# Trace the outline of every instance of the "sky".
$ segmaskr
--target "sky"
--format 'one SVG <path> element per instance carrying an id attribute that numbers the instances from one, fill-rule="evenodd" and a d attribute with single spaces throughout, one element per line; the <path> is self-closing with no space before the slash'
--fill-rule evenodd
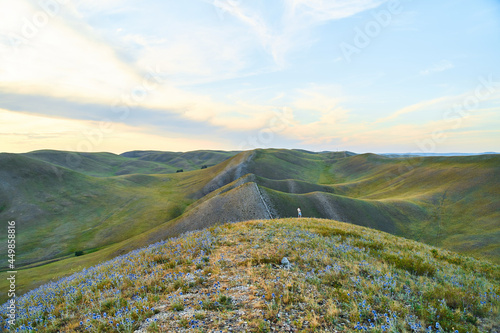
<path id="1" fill-rule="evenodd" d="M 294 148 L 315 151 L 342 151 L 386 153 L 500 152 L 500 1 L 496 0 L 194 0 L 0 0 L 0 152 L 18 153 L 44 149 L 90 152 L 122 152 L 135 150 L 189 151 L 202 149 L 241 150 L 260 148 Z"/>

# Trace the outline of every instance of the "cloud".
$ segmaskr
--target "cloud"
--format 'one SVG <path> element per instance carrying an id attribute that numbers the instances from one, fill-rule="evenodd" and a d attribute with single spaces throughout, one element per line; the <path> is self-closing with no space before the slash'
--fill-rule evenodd
<path id="1" fill-rule="evenodd" d="M 67 119 L 42 115 L 29 114 L 0 109 L 0 121 L 2 125 L 0 132 L 1 150 L 7 152 L 26 152 L 41 149 L 52 149 L 72 151 L 108 151 L 118 153 L 130 150 L 153 149 L 171 151 L 186 151 L 198 149 L 202 146 L 206 149 L 230 149 L 231 145 L 217 140 L 214 135 L 196 136 L 198 137 L 166 131 L 160 133 L 149 125 L 137 126 L 132 126 L 113 122 Z"/>
<path id="2" fill-rule="evenodd" d="M 247 6 L 243 6 L 243 2 L 239 1 L 221 0 L 218 0 L 211 2 L 219 11 L 230 16 L 232 16 L 249 28 L 258 39 L 260 43 L 272 56 L 276 64 L 281 67 L 284 66 L 283 54 L 287 52 L 290 47 L 289 42 L 285 37 L 285 33 L 273 30 L 271 24 L 265 20 L 262 12 L 253 7 Z"/>
<path id="3" fill-rule="evenodd" d="M 454 66 L 451 62 L 447 60 L 444 60 L 439 63 L 427 69 L 423 70 L 420 71 L 420 75 L 426 76 L 434 73 L 441 72 L 454 68 Z"/>
<path id="4" fill-rule="evenodd" d="M 258 38 L 261 44 L 272 57 L 279 70 L 287 66 L 287 56 L 290 52 L 309 47 L 316 40 L 311 35 L 311 30 L 318 25 L 326 21 L 336 20 L 349 17 L 366 10 L 374 8 L 382 4 L 388 0 L 342 0 L 338 1 L 308 0 L 283 0 L 281 8 L 271 10 L 283 13 L 277 17 L 267 18 L 266 14 L 270 9 L 267 2 L 265 7 L 251 6 L 241 1 L 227 0 L 217 0 L 211 1 L 205 1 L 211 3 L 224 15 L 232 16 L 248 27 Z"/>
<path id="5" fill-rule="evenodd" d="M 388 0 L 339 0 L 335 1 L 321 0 L 286 0 L 285 2 L 292 17 L 296 17 L 298 16 L 305 17 L 312 22 L 319 22 L 331 20 L 336 20 L 352 16 L 363 11 L 375 8 L 386 2 Z"/>
<path id="6" fill-rule="evenodd" d="M 152 37 L 136 36 L 125 36 L 128 40 L 143 38 L 143 48 L 139 53 L 137 65 L 143 67 L 159 66 L 167 77 L 178 85 L 188 85 L 218 81 L 247 75 L 249 71 L 253 71 L 249 67 L 250 60 L 248 56 L 251 43 L 247 37 L 236 37 L 235 31 L 206 27 L 207 28 L 180 31 L 177 35 L 168 39 L 168 43 L 150 42 L 144 39 L 152 39 Z"/>
<path id="7" fill-rule="evenodd" d="M 6 92 L 33 94 L 41 94 L 49 96 L 78 98 L 98 102 L 103 102 L 109 100 L 110 96 L 118 96 L 140 79 L 135 69 L 122 61 L 110 46 L 77 30 L 65 20 L 65 15 L 50 15 L 39 7 L 31 6 L 29 2 L 19 1 L 25 6 L 17 6 L 11 14 L 19 20 L 7 30 L 2 29 L 4 38 L 0 46 L 3 55 L 0 76 L 0 90 Z M 46 17 L 45 24 L 36 24 L 34 17 Z M 19 36 L 18 43 L 13 46 L 10 42 L 14 35 Z M 10 7 L 1 9 L 9 11 Z"/>
<path id="8" fill-rule="evenodd" d="M 419 124 L 395 124 L 391 126 L 380 129 L 376 129 L 372 126 L 368 126 L 365 130 L 357 133 L 349 138 L 348 143 L 353 146 L 378 147 L 378 150 L 386 150 L 396 145 L 402 147 L 406 147 L 406 151 L 413 152 L 422 151 L 422 146 L 426 149 L 431 149 L 435 152 L 450 151 L 474 151 L 479 143 L 482 146 L 490 146 L 492 150 L 494 146 L 490 141 L 486 144 L 484 136 L 470 141 L 464 146 L 459 145 L 472 133 L 474 128 L 483 128 L 492 122 L 500 124 L 500 120 L 495 113 L 485 110 L 481 110 L 482 112 L 478 112 L 471 114 L 457 122 L 457 118 L 449 119 L 442 119 L 436 116 L 437 120 L 432 120 Z M 495 130 L 489 132 L 495 133 Z"/>
<path id="9" fill-rule="evenodd" d="M 4 38 L 0 38 L 3 64 L 0 74 L 0 92 L 9 96 L 9 101 L 4 101 L 4 106 L 11 106 L 16 110 L 32 109 L 33 101 L 42 96 L 52 100 L 39 107 L 50 114 L 54 99 L 59 99 L 59 116 L 88 118 L 85 110 L 80 111 L 84 105 L 101 106 L 92 110 L 116 105 L 146 109 L 151 117 L 154 110 L 159 114 L 174 114 L 193 122 L 205 122 L 209 125 L 238 129 L 256 128 L 264 124 L 271 106 L 251 105 L 239 100 L 232 104 L 216 102 L 207 94 L 194 93 L 182 87 L 187 83 L 218 80 L 251 75 L 248 69 L 248 41 L 240 30 L 223 27 L 211 27 L 199 22 L 193 27 L 186 25 L 178 18 L 175 24 L 182 28 L 161 37 L 165 27 L 159 24 L 163 18 L 153 15 L 149 19 L 161 26 L 158 32 L 131 32 L 126 29 L 109 44 L 106 39 L 106 33 L 116 33 L 115 29 L 103 32 L 88 22 L 94 20 L 93 14 L 116 10 L 120 2 L 113 1 L 105 5 L 95 2 L 77 4 L 69 3 L 67 8 L 60 7 L 56 16 L 47 15 L 36 3 L 21 0 L 12 6 L 0 5 L 0 12 L 11 12 L 10 16 L 30 18 L 41 13 L 48 17 L 48 21 L 31 37 L 12 49 L 8 36 L 22 27 L 23 21 L 1 23 Z M 122 55 L 123 48 L 129 48 L 128 59 Z M 64 110 L 60 106 L 68 102 L 75 103 Z M 124 5 L 131 6 L 133 1 L 123 1 Z M 188 29 L 182 29 L 183 23 Z"/>
<path id="10" fill-rule="evenodd" d="M 403 115 L 416 112 L 434 107 L 445 104 L 449 105 L 453 100 L 457 98 L 456 96 L 445 96 L 441 97 L 416 103 L 405 107 L 400 109 L 388 116 L 383 118 L 378 119 L 375 124 L 388 122 L 397 118 Z"/>
<path id="11" fill-rule="evenodd" d="M 339 104 L 344 100 L 342 87 L 337 85 L 326 85 L 310 84 L 305 88 L 296 90 L 297 95 L 291 104 L 295 109 L 315 111 L 323 115 L 330 113 L 330 112 L 339 108 Z"/>
<path id="12" fill-rule="evenodd" d="M 470 96 L 474 96 L 474 91 L 454 96 L 445 96 L 413 104 L 400 109 L 386 117 L 370 122 L 357 121 L 358 115 L 344 106 L 348 101 L 342 88 L 338 86 L 329 86 L 309 85 L 307 88 L 296 90 L 297 96 L 291 104 L 293 116 L 286 129 L 281 133 L 284 137 L 298 139 L 301 146 L 315 150 L 334 150 L 338 148 L 356 151 L 373 151 L 377 152 L 398 151 L 417 151 L 419 142 L 435 138 L 438 134 L 445 137 L 443 141 L 436 144 L 436 151 L 456 150 L 463 151 L 457 143 L 463 141 L 461 137 L 470 133 L 473 128 L 486 128 L 493 124 L 500 124 L 499 109 L 498 105 L 494 104 L 499 98 L 499 94 L 491 94 L 488 99 L 482 100 L 478 108 L 467 111 L 461 118 L 457 110 L 446 116 L 446 111 L 452 111 L 453 105 L 460 105 Z M 424 117 L 418 122 L 390 122 L 405 115 L 417 112 L 426 112 L 438 109 L 439 113 L 433 112 L 431 117 Z M 474 151 L 473 146 L 479 144 L 494 150 L 493 144 L 486 142 L 486 134 L 483 138 L 478 138 L 467 146 L 470 151 Z M 303 110 L 316 115 L 317 121 L 299 121 L 297 116 Z M 496 130 L 491 130 L 487 136 L 491 137 Z"/>
<path id="13" fill-rule="evenodd" d="M 424 124 L 434 118 L 434 112 L 445 109 L 454 103 L 462 103 L 470 94 L 438 97 L 405 106 L 373 122 L 367 122 L 381 109 L 380 104 L 394 100 L 385 90 L 398 66 L 373 70 L 373 63 L 351 67 L 341 66 L 335 54 L 329 52 L 344 29 L 351 30 L 349 19 L 326 27 L 325 23 L 353 16 L 384 4 L 384 0 L 293 0 L 271 1 L 207 0 L 195 7 L 191 2 L 168 2 L 152 0 L 66 1 L 53 15 L 45 11 L 37 0 L 0 1 L 0 107 L 13 111 L 26 112 L 17 122 L 57 119 L 57 127 L 72 129 L 67 132 L 46 131 L 41 127 L 32 126 L 33 131 L 13 126 L 19 130 L 19 142 L 27 138 L 52 145 L 51 140 L 60 133 L 62 140 L 78 143 L 82 136 L 78 126 L 92 126 L 107 118 L 119 129 L 109 139 L 122 136 L 121 131 L 137 139 L 143 137 L 149 143 L 163 134 L 174 141 L 182 137 L 205 148 L 204 139 L 211 144 L 229 138 L 234 143 L 242 137 L 269 127 L 277 109 L 288 107 L 293 110 L 285 129 L 276 134 L 277 142 L 316 145 L 324 150 L 339 143 L 352 144 L 389 143 L 405 133 L 414 139 L 426 134 Z M 454 68 L 450 61 L 444 60 L 432 66 L 421 65 L 420 75 L 428 76 Z M 413 29 L 420 22 L 408 13 L 397 18 Z M 35 17 L 47 16 L 47 21 L 37 24 L 31 34 L 26 34 Z M 331 82 L 332 78 L 344 83 L 344 87 L 302 82 Z M 483 111 L 487 101 L 481 100 L 480 110 L 473 110 L 472 114 Z M 363 99 L 368 90 L 376 99 Z M 15 131 L 1 134 L 13 139 Z M 433 94 L 413 85 L 422 94 Z M 460 89 L 457 82 L 448 89 Z M 482 88 L 483 94 L 493 88 Z M 130 144 L 130 140 L 124 140 L 122 145 Z M 348 95 L 357 95 L 357 100 Z"/>
<path id="14" fill-rule="evenodd" d="M 447 111 L 454 109 L 455 107 L 461 110 L 467 109 L 465 113 L 472 113 L 487 110 L 487 106 L 491 103 L 497 103 L 500 99 L 500 89 L 495 89 L 495 84 L 487 87 L 482 82 L 474 89 L 458 95 L 443 96 L 429 100 L 425 100 L 402 108 L 385 117 L 378 119 L 373 123 L 376 124 L 386 123 L 407 114 L 418 112 L 422 112 L 436 110 L 443 114 Z M 467 107 L 468 103 L 473 103 L 470 101 L 477 101 L 477 105 L 470 104 L 475 107 Z M 457 111 L 452 113 L 459 113 Z M 486 82 L 487 80 L 482 79 Z"/>
<path id="15" fill-rule="evenodd" d="M 143 112 L 144 119 L 175 118 L 194 123 L 206 123 L 208 127 L 224 128 L 228 130 L 251 130 L 264 126 L 273 114 L 273 105 L 257 104 L 238 99 L 223 103 L 206 94 L 195 93 L 183 87 L 188 84 L 252 75 L 255 71 L 251 64 L 260 43 L 272 56 L 278 67 L 284 66 L 287 53 L 302 46 L 307 39 L 309 29 L 322 21 L 346 17 L 380 4 L 380 1 L 344 1 L 333 5 L 327 2 L 286 1 L 279 9 L 281 17 L 271 20 L 257 4 L 251 7 L 239 1 L 218 1 L 212 2 L 230 16 L 236 18 L 243 26 L 221 21 L 221 25 L 207 24 L 200 20 L 185 22 L 171 13 L 172 19 L 168 26 L 161 25 L 165 17 L 131 0 L 115 0 L 107 2 L 92 1 L 71 3 L 60 7 L 57 15 L 48 15 L 48 20 L 31 39 L 17 47 L 15 56 L 11 55 L 4 59 L 5 69 L 0 74 L 0 91 L 9 99 L 4 101 L 4 106 L 16 110 L 35 110 L 34 102 L 45 96 L 45 102 L 40 103 L 37 111 L 68 118 L 87 119 L 108 113 L 106 106 L 132 107 Z M 307 96 L 303 91 L 303 100 L 294 101 L 300 109 L 315 108 L 327 112 L 328 105 L 337 102 L 318 95 Z M 117 35 L 116 29 L 122 28 L 124 22 L 118 22 L 116 27 L 103 24 L 98 16 L 117 14 L 126 21 L 137 20 L 142 24 L 140 30 L 132 30 L 127 26 Z M 15 9 L 17 16 L 29 18 L 43 10 L 36 2 L 20 0 L 17 5 L 4 11 Z M 330 123 L 341 111 L 337 108 L 328 115 L 321 116 Z M 10 46 L 3 44 L 0 49 L 5 49 Z M 248 29 L 255 34 L 247 34 Z"/>
<path id="16" fill-rule="evenodd" d="M 296 97 L 291 101 L 290 116 L 288 120 L 288 125 L 282 133 L 284 137 L 298 139 L 302 144 L 309 145 L 327 146 L 341 140 L 344 135 L 347 135 L 348 128 L 352 130 L 360 125 L 353 125 L 345 126 L 349 121 L 350 111 L 342 105 L 345 100 L 342 87 L 335 85 L 323 85 L 311 84 L 306 87 L 295 91 Z"/>

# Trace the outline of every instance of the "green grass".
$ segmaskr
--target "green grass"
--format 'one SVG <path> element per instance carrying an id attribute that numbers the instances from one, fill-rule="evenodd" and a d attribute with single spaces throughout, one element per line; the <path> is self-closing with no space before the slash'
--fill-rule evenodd
<path id="1" fill-rule="evenodd" d="M 369 154 L 343 157 L 324 154 L 307 154 L 302 152 L 278 150 L 263 150 L 254 161 L 257 166 L 253 169 L 258 177 L 258 183 L 269 192 L 274 205 L 283 217 L 295 216 L 297 207 L 303 207 L 303 216 L 336 218 L 329 210 L 322 207 L 326 201 L 340 219 L 356 224 L 368 226 L 452 250 L 500 262 L 500 222 L 500 177 L 500 155 L 457 157 L 434 157 L 390 158 Z M 323 199 L 319 199 L 315 192 L 321 192 Z"/>
<path id="2" fill-rule="evenodd" d="M 3 221 L 14 219 L 18 222 L 17 234 L 18 244 L 17 262 L 19 266 L 36 262 L 65 256 L 76 251 L 83 251 L 108 245 L 133 237 L 180 215 L 193 200 L 185 197 L 189 193 L 180 183 L 181 176 L 152 176 L 145 182 L 144 176 L 127 176 L 104 178 L 96 178 L 80 174 L 67 169 L 58 169 L 62 174 L 60 182 L 55 176 L 51 165 L 24 157 L 14 156 L 1 159 L 6 165 L 2 170 L 9 170 L 9 186 L 16 189 L 11 194 L 6 208 L 0 215 Z M 3 250 L 6 243 L 3 234 L 1 238 Z"/>
<path id="3" fill-rule="evenodd" d="M 190 204 L 195 201 L 192 197 L 213 174 L 213 168 L 180 174 L 158 175 L 135 174 L 118 176 L 104 177 L 105 173 L 114 174 L 118 164 L 129 158 L 107 153 L 81 154 L 81 163 L 76 170 L 85 169 L 86 174 L 43 161 L 44 159 L 63 164 L 71 160 L 66 157 L 77 153 L 51 151 L 40 151 L 21 155 L 11 154 L 0 154 L 0 173 L 5 190 L 0 187 L 0 196 L 3 200 L 0 212 L 0 220 L 5 221 L 13 219 L 18 221 L 17 237 L 19 241 L 17 261 L 18 267 L 56 258 L 62 258 L 77 251 L 86 251 L 123 241 L 150 230 L 159 225 L 179 217 Z M 175 153 L 175 155 L 188 155 L 189 159 L 199 163 L 203 162 L 203 156 L 208 155 L 206 163 L 229 157 L 231 153 L 193 152 L 189 154 Z M 6 245 L 6 234 L 2 234 L 0 248 L 3 252 Z M 97 173 L 101 177 L 92 177 L 87 174 Z"/>
<path id="4" fill-rule="evenodd" d="M 16 268 L 23 273 L 18 278 L 18 292 L 23 293 L 42 283 L 69 273 L 79 267 L 84 268 L 164 238 L 172 237 L 191 229 L 187 220 L 180 224 L 176 222 L 209 180 L 219 173 L 224 164 L 219 166 L 201 170 L 165 175 L 142 175 L 138 174 L 109 177 L 92 177 L 27 157 L 13 154 L 1 154 L 0 159 L 0 172 L 8 181 L 8 185 L 17 190 L 7 195 L 7 207 L 0 215 L 2 221 L 14 220 L 18 222 L 16 232 L 17 245 Z M 7 280 L 3 279 L 0 283 L 0 300 L 6 300 Z M 7 233 L 0 235 L 0 248 L 5 254 Z M 85 251 L 84 256 L 74 257 L 75 251 Z M 5 272 L 7 262 L 0 264 Z M 7 194 L 1 190 L 0 195 Z"/>
<path id="5" fill-rule="evenodd" d="M 40 288 L 18 300 L 18 312 L 21 316 L 16 327 L 29 322 L 40 332 L 68 332 L 83 331 L 132 332 L 142 327 L 158 332 L 173 332 L 194 327 L 193 332 L 223 330 L 229 327 L 258 332 L 284 331 L 286 327 L 303 332 L 352 332 L 367 329 L 373 332 L 488 332 L 497 330 L 500 317 L 500 266 L 371 229 L 324 219 L 294 218 L 227 224 L 188 234 L 132 252 L 114 260 L 75 274 L 69 278 Z M 292 266 L 287 269 L 281 266 L 282 257 L 287 257 Z M 0 316 L 5 318 L 5 309 L 1 309 Z"/>
<path id="6" fill-rule="evenodd" d="M 499 185 L 500 156 L 386 158 L 372 154 L 354 155 L 350 153 L 314 153 L 296 150 L 269 149 L 244 152 L 231 157 L 234 152 L 219 152 L 201 151 L 186 153 L 148 152 L 131 152 L 128 157 L 105 153 L 81 154 L 81 164 L 73 170 L 66 168 L 68 152 L 43 151 L 26 154 L 0 154 L 0 221 L 18 220 L 18 269 L 27 268 L 19 278 L 21 292 L 80 267 L 87 267 L 158 240 L 176 236 L 180 233 L 212 225 L 220 221 L 221 214 L 208 201 L 224 203 L 224 222 L 240 220 L 242 207 L 251 203 L 245 197 L 254 186 L 237 187 L 243 183 L 256 182 L 262 194 L 268 198 L 278 217 L 296 216 L 296 207 L 301 207 L 304 217 L 330 218 L 385 231 L 446 249 L 500 262 L 500 226 Z M 174 171 L 180 165 L 196 170 L 181 173 L 151 174 L 157 164 Z M 134 162 L 132 170 L 143 173 L 114 175 L 123 171 L 125 161 Z M 228 157 L 224 162 L 200 171 L 198 165 L 214 163 Z M 6 234 L 0 234 L 0 251 L 5 252 Z M 84 256 L 74 257 L 75 251 L 84 251 Z M 5 279 L 0 282 L 0 290 L 5 291 Z M 245 207 L 250 212 L 257 207 Z M 195 224 L 191 219 L 196 215 Z"/>
<path id="7" fill-rule="evenodd" d="M 58 166 L 70 169 L 86 175 L 98 177 L 106 177 L 129 174 L 159 174 L 174 173 L 179 169 L 186 171 L 198 170 L 204 165 L 211 166 L 215 165 L 235 155 L 238 152 L 210 151 L 196 151 L 184 153 L 178 152 L 136 151 L 124 153 L 120 155 L 109 153 L 82 153 L 48 150 L 39 150 L 22 155 Z"/>

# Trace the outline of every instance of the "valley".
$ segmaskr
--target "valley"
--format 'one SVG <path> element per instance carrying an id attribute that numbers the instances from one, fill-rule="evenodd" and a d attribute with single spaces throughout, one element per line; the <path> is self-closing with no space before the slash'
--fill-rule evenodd
<path id="1" fill-rule="evenodd" d="M 500 263 L 500 183 L 500 155 L 437 157 L 386 157 L 373 154 L 357 154 L 346 152 L 329 152 L 317 153 L 299 150 L 260 149 L 252 151 L 236 152 L 202 151 L 187 153 L 135 152 L 118 155 L 106 153 L 82 154 L 52 151 L 42 151 L 25 154 L 0 154 L 0 220 L 17 222 L 17 264 L 20 271 L 18 285 L 20 291 L 26 291 L 51 279 L 71 273 L 155 242 L 190 231 L 203 229 L 221 223 L 295 217 L 297 207 L 301 207 L 304 217 L 329 219 L 364 226 L 460 253 L 486 259 L 496 263 Z M 6 233 L 1 234 L 2 251 L 6 251 Z"/>

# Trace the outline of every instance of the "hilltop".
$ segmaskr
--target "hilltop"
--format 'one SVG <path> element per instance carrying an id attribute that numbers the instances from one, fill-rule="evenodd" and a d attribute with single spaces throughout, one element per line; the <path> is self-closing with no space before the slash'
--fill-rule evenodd
<path id="1" fill-rule="evenodd" d="M 110 153 L 81 153 L 64 151 L 46 150 L 40 150 L 20 155 L 47 162 L 54 165 L 65 168 L 87 175 L 97 177 L 104 177 L 134 174 L 163 174 L 174 173 L 178 170 L 189 171 L 200 169 L 203 166 L 213 166 L 239 153 L 235 151 L 230 152 L 222 151 L 204 151 L 204 150 L 188 152 L 133 151 L 123 153 L 119 155 Z"/>
<path id="2" fill-rule="evenodd" d="M 254 221 L 216 226 L 197 232 L 192 232 L 139 249 L 36 289 L 18 299 L 20 319 L 15 327 L 21 331 L 64 332 L 104 331 L 109 332 L 247 332 L 351 332 L 362 330 L 377 332 L 497 332 L 500 327 L 500 267 L 495 265 L 371 229 L 329 220 L 296 218 Z M 4 304 L 0 313 L 5 319 L 7 310 Z"/>
<path id="3" fill-rule="evenodd" d="M 189 153 L 149 152 L 130 152 L 122 156 L 104 153 L 78 154 L 80 163 L 73 163 L 74 153 L 45 151 L 23 154 L 0 154 L 0 220 L 17 220 L 18 255 L 16 263 L 19 269 L 18 292 L 25 292 L 45 282 L 91 266 L 149 244 L 190 231 L 202 229 L 221 223 L 296 216 L 296 207 L 301 207 L 305 217 L 328 218 L 380 230 L 457 252 L 500 262 L 500 155 L 392 158 L 371 154 L 358 155 L 347 152 L 325 152 L 317 153 L 298 150 L 261 149 L 243 152 L 213 152 L 201 151 Z M 137 173 L 123 174 L 123 161 L 149 163 L 169 169 L 173 173 L 153 174 L 153 167 L 134 169 Z M 176 172 L 178 158 L 192 163 L 192 171 Z M 6 281 L 2 279 L 0 299 L 5 300 Z M 5 233 L 0 238 L 0 249 L 5 252 Z M 201 169 L 203 165 L 214 163 L 220 159 L 220 163 Z"/>

